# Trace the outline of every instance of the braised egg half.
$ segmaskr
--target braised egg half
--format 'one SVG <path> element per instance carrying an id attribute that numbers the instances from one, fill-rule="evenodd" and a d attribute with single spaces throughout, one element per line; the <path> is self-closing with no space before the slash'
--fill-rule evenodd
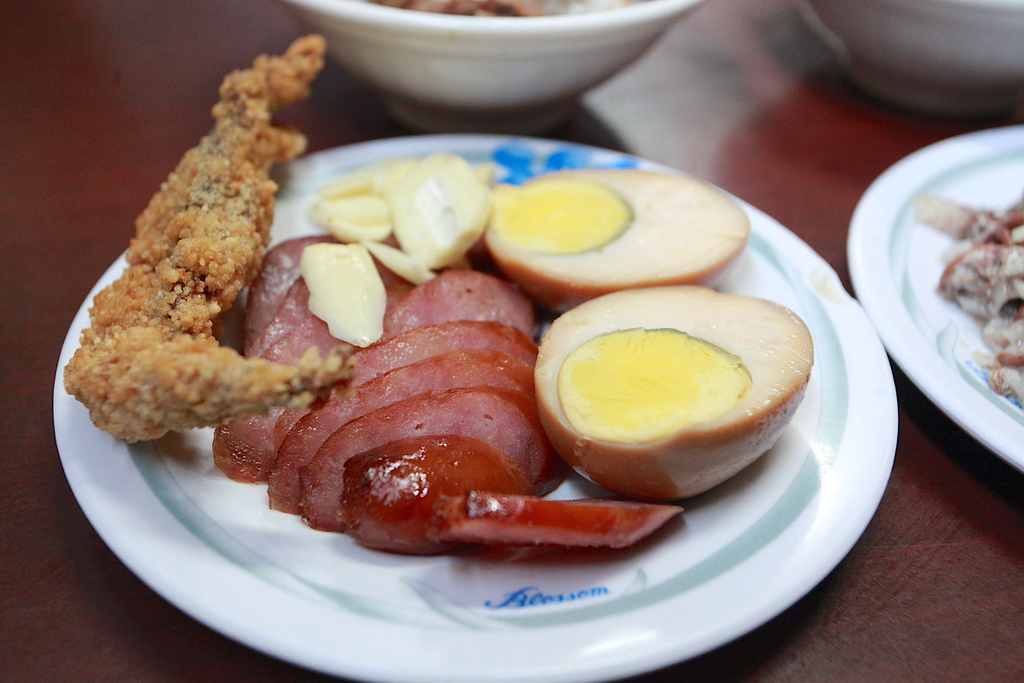
<path id="1" fill-rule="evenodd" d="M 681 174 L 637 169 L 588 169 L 559 171 L 536 177 L 519 186 L 503 184 L 493 187 L 491 217 L 484 236 L 488 251 L 504 275 L 533 299 L 559 312 L 599 295 L 624 289 L 674 284 L 710 284 L 743 251 L 751 231 L 748 217 L 735 200 L 708 184 Z"/>
<path id="2" fill-rule="evenodd" d="M 788 308 L 763 299 L 686 285 L 625 290 L 594 298 L 557 317 L 542 339 L 535 371 L 537 399 L 543 425 L 558 454 L 577 472 L 613 493 L 650 500 L 674 500 L 702 493 L 733 476 L 768 450 L 792 418 L 805 393 L 813 363 L 813 342 L 806 324 Z"/>

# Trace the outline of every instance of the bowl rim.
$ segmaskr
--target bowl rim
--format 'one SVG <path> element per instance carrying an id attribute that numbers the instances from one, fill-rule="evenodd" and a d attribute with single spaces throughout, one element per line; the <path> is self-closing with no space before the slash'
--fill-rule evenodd
<path id="1" fill-rule="evenodd" d="M 948 10 L 957 10 L 989 12 L 1000 12 L 1005 11 L 1012 12 L 1024 10 L 1024 0 L 875 0 L 876 3 L 882 4 L 886 3 L 910 5 L 921 7 L 943 7 Z M 819 4 L 821 0 L 804 0 L 806 4 L 813 5 Z M 845 0 L 845 2 L 857 2 L 862 0 Z"/>
<path id="2" fill-rule="evenodd" d="M 398 29 L 442 33 L 458 32 L 485 35 L 535 35 L 539 33 L 556 33 L 589 29 L 597 30 L 649 23 L 673 17 L 702 4 L 708 0 L 641 0 L 623 7 L 568 14 L 537 17 L 499 17 L 452 15 L 408 10 L 384 6 L 363 0 L 279 0 L 284 4 L 361 24 Z"/>

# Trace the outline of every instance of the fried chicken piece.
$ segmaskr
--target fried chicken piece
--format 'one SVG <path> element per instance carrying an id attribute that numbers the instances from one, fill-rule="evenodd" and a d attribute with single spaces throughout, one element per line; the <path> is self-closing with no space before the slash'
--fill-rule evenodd
<path id="1" fill-rule="evenodd" d="M 268 176 L 271 165 L 296 157 L 305 149 L 305 139 L 298 131 L 275 125 L 270 117 L 276 109 L 307 96 L 310 84 L 323 66 L 325 43 L 318 35 L 296 40 L 282 57 L 257 57 L 251 69 L 230 73 L 220 86 L 220 100 L 213 108 L 214 127 L 195 148 L 189 150 L 136 221 L 136 234 L 127 252 L 128 267 L 120 278 L 97 295 L 90 310 L 91 327 L 83 332 L 80 346 L 64 371 L 65 388 L 89 409 L 91 419 L 100 428 L 129 442 L 156 438 L 170 431 L 218 424 L 225 419 L 261 413 L 274 406 L 304 407 L 351 377 L 348 347 L 340 346 L 321 360 L 314 350 L 293 367 L 246 358 L 216 341 L 216 321 L 258 271 L 270 235 L 276 185 Z"/>

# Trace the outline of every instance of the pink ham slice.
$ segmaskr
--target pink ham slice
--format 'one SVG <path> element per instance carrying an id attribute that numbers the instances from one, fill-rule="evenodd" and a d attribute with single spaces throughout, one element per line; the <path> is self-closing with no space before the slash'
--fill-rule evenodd
<path id="1" fill-rule="evenodd" d="M 273 325 L 281 325 L 276 339 L 260 352 L 259 356 L 273 362 L 295 364 L 309 348 L 317 348 L 322 356 L 338 345 L 344 343 L 332 336 L 326 322 L 312 314 L 308 309 L 309 290 L 303 279 L 299 279 L 291 288 L 298 293 L 291 302 L 291 292 L 282 307 L 289 311 L 280 311 Z M 396 305 L 412 289 L 407 285 L 391 285 L 387 289 L 387 308 Z M 301 307 L 292 310 L 293 305 Z"/>
<path id="2" fill-rule="evenodd" d="M 302 250 L 313 244 L 336 241 L 328 236 L 293 239 L 283 243 L 269 252 L 259 276 L 250 289 L 243 326 L 244 332 L 243 353 L 248 357 L 259 356 L 276 341 L 312 316 L 308 308 L 309 290 L 299 271 Z M 388 313 L 412 290 L 412 286 L 378 264 L 378 268 L 388 293 Z"/>
<path id="3" fill-rule="evenodd" d="M 349 422 L 326 440 L 310 463 L 300 470 L 302 515 L 307 524 L 316 529 L 336 531 L 342 530 L 338 517 L 342 492 L 345 463 L 352 456 L 396 440 L 418 436 L 459 435 L 478 439 L 489 443 L 504 453 L 520 466 L 538 496 L 551 492 L 561 479 L 563 472 L 540 424 L 534 399 L 523 392 L 496 388 L 475 387 L 452 389 L 437 393 L 424 394 L 381 408 Z"/>
<path id="4" fill-rule="evenodd" d="M 537 345 L 518 329 L 492 321 L 453 321 L 414 329 L 354 352 L 356 366 L 353 384 L 357 386 L 379 375 L 438 354 L 457 349 L 476 348 L 500 351 L 531 364 L 536 361 Z M 290 430 L 308 411 L 274 409 L 269 415 L 225 422 L 215 430 L 214 455 L 216 465 L 233 480 L 249 483 L 265 483 L 276 458 L 276 452 Z M 330 336 L 327 325 L 307 311 L 308 291 L 302 279 L 295 282 L 288 298 L 281 306 L 281 320 L 287 316 L 289 330 L 279 335 L 276 342 L 263 350 L 262 356 L 284 363 L 294 363 L 305 349 L 315 345 L 323 352 L 339 342 Z M 403 301 L 409 288 L 403 285 L 389 286 L 389 308 Z"/>
<path id="5" fill-rule="evenodd" d="M 388 338 L 414 328 L 456 320 L 493 321 L 503 323 L 518 329 L 532 338 L 537 323 L 532 302 L 506 281 L 478 271 L 465 269 L 443 271 L 436 277 L 418 286 L 384 319 L 384 337 Z"/>
<path id="6" fill-rule="evenodd" d="M 248 289 L 243 328 L 243 338 L 247 356 L 252 356 L 248 349 L 271 322 L 288 291 L 299 277 L 299 265 L 302 252 L 309 245 L 324 242 L 335 242 L 331 236 L 318 235 L 287 240 L 273 247 L 266 252 L 260 271 Z"/>
<path id="7" fill-rule="evenodd" d="M 314 317 L 308 308 L 310 292 L 304 280 L 300 278 L 294 281 L 280 302 L 277 310 L 264 327 L 247 331 L 247 340 L 243 352 L 248 357 L 262 357 L 267 350 L 280 339 L 309 319 Z"/>
<path id="8" fill-rule="evenodd" d="M 339 518 L 344 532 L 366 547 L 406 554 L 432 554 L 452 549 L 453 543 L 434 539 L 434 509 L 439 500 L 475 489 L 506 493 L 530 494 L 532 488 L 519 467 L 491 444 L 464 436 L 448 435 L 401 439 L 352 457 L 346 462 Z"/>
<path id="9" fill-rule="evenodd" d="M 292 427 L 307 413 L 309 409 L 289 409 L 279 413 L 274 421 L 273 447 L 275 452 L 279 449 L 285 437 Z M 387 297 L 386 312 L 396 305 L 413 287 L 405 283 L 386 286 Z M 313 321 L 310 325 L 320 327 L 329 334 L 328 326 L 313 315 Z"/>
<path id="10" fill-rule="evenodd" d="M 336 344 L 341 343 L 331 336 L 327 324 L 313 314 L 309 309 L 309 287 L 301 277 L 294 282 L 279 306 L 276 314 L 262 332 L 253 339 L 249 347 L 245 351 L 245 355 L 261 357 L 283 363 L 295 362 L 305 350 L 297 346 L 308 338 L 310 342 L 308 347 L 321 346 L 331 340 Z M 408 293 L 411 289 L 408 285 L 392 285 L 387 288 L 389 308 L 398 304 Z M 306 330 L 296 335 L 292 334 L 298 330 Z M 286 340 L 290 343 L 281 345 Z"/>
<path id="11" fill-rule="evenodd" d="M 215 429 L 212 447 L 215 465 L 232 480 L 249 483 L 265 483 L 276 457 L 275 423 L 286 411 L 282 408 L 273 408 L 267 414 L 252 416 L 248 418 L 227 420 Z M 276 363 L 295 364 L 309 349 L 315 349 L 322 358 L 332 349 L 342 343 L 331 335 L 326 324 L 311 314 L 263 351 L 261 357 Z"/>
<path id="12" fill-rule="evenodd" d="M 332 348 L 345 343 L 332 336 L 326 323 L 317 317 L 311 315 L 272 344 L 261 354 L 262 358 L 276 363 L 295 364 L 309 349 L 316 349 L 321 356 L 326 355 Z"/>
<path id="13" fill-rule="evenodd" d="M 487 386 L 520 391 L 533 395 L 533 369 L 531 365 L 501 352 L 479 349 L 470 349 L 445 352 L 410 365 L 397 368 L 357 387 L 355 396 L 345 399 L 331 398 L 323 405 L 303 416 L 283 439 L 270 472 L 268 492 L 271 508 L 295 514 L 301 513 L 299 471 L 312 460 L 326 440 L 347 423 L 380 408 L 424 393 L 459 387 Z"/>
<path id="14" fill-rule="evenodd" d="M 623 548 L 634 544 L 651 534 L 682 511 L 680 506 L 599 499 L 567 500 L 549 500 L 530 495 L 478 490 L 441 501 L 435 506 L 434 526 L 428 534 L 430 539 L 440 543 L 467 543 L 491 546 L 546 546 Z"/>
<path id="15" fill-rule="evenodd" d="M 472 348 L 487 349 L 505 353 L 533 365 L 537 355 L 537 345 L 517 329 L 496 322 L 462 321 L 454 321 L 414 329 L 355 352 L 356 370 L 352 386 L 357 386 L 397 367 L 417 362 L 426 358 L 453 350 Z M 288 433 L 308 411 L 304 410 L 287 410 L 279 415 L 275 424 L 274 437 L 275 451 L 280 448 Z M 402 297 L 400 290 L 389 286 L 389 308 Z"/>
<path id="16" fill-rule="evenodd" d="M 244 419 L 231 419 L 215 428 L 212 449 L 214 463 L 224 474 L 234 481 L 245 483 L 263 483 L 267 481 L 274 456 L 272 448 L 273 432 L 273 422 L 282 412 L 282 408 L 273 408 L 268 414 L 252 416 Z"/>
<path id="17" fill-rule="evenodd" d="M 471 321 L 454 321 L 414 329 L 355 352 L 356 370 L 352 385 L 356 386 L 401 366 L 414 363 L 429 357 L 450 351 L 471 348 L 499 351 L 533 365 L 538 351 L 537 346 L 520 331 L 499 323 Z M 288 410 L 280 415 L 275 425 L 275 450 L 279 449 L 288 433 L 308 411 L 302 410 Z"/>
<path id="18" fill-rule="evenodd" d="M 321 356 L 342 342 L 332 336 L 326 323 L 311 313 L 308 308 L 309 290 L 295 265 L 296 278 L 280 301 L 276 313 L 262 332 L 251 330 L 247 352 L 277 363 L 294 364 L 311 348 L 317 348 Z M 213 451 L 215 464 L 232 480 L 249 483 L 266 483 L 280 441 L 276 439 L 276 425 L 280 420 L 292 425 L 308 411 L 273 408 L 265 415 L 254 416 L 241 420 L 230 420 L 217 427 L 214 432 Z M 403 282 L 387 286 L 389 308 L 395 305 L 411 291 L 412 287 Z M 300 239 L 282 243 L 295 248 L 329 240 Z M 300 248 L 294 258 L 301 256 Z M 276 276 L 277 281 L 284 276 Z"/>

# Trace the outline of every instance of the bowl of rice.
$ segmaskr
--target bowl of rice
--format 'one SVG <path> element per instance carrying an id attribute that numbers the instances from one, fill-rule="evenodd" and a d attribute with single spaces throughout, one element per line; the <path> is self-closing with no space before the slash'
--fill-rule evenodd
<path id="1" fill-rule="evenodd" d="M 853 82 L 878 99 L 907 110 L 944 117 L 971 118 L 1007 117 L 1024 110 L 1024 0 L 803 0 L 801 7 L 808 22 L 834 52 Z"/>
<path id="2" fill-rule="evenodd" d="M 551 129 L 567 116 L 575 100 L 583 93 L 613 76 L 637 60 L 673 23 L 704 0 L 379 0 L 280 0 L 303 27 L 327 38 L 329 58 L 350 74 L 380 91 L 391 116 L 408 127 L 423 132 L 487 132 L 529 134 Z"/>

